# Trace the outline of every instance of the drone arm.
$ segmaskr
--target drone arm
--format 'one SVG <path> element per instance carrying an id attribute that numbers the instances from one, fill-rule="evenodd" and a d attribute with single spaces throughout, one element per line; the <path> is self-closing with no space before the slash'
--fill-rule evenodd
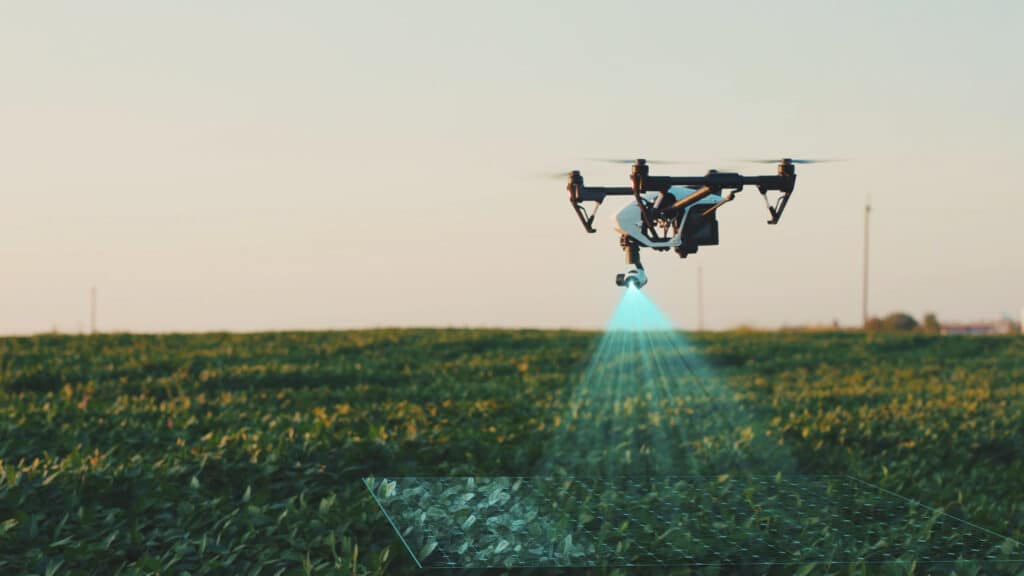
<path id="1" fill-rule="evenodd" d="M 673 186 L 708 187 L 720 189 L 738 189 L 747 186 L 755 186 L 769 190 L 777 190 L 785 192 L 792 192 L 796 175 L 746 176 L 735 173 L 725 173 L 714 172 L 701 176 L 686 176 L 682 177 L 666 176 L 649 176 L 644 181 L 644 191 L 666 191 Z"/>
<path id="2" fill-rule="evenodd" d="M 633 195 L 633 190 L 629 187 L 580 187 L 575 197 L 577 202 L 592 201 L 599 202 L 603 201 L 606 196 L 624 196 Z"/>
<path id="3" fill-rule="evenodd" d="M 787 176 L 782 175 L 778 176 L 765 176 L 743 177 L 743 184 L 757 186 L 761 191 L 776 190 L 787 194 L 793 191 L 795 184 L 795 174 Z"/>
<path id="4" fill-rule="evenodd" d="M 644 180 L 643 191 L 667 192 L 672 186 L 686 186 L 702 188 L 739 190 L 748 185 L 752 185 L 764 190 L 777 190 L 787 193 L 792 192 L 795 176 L 759 176 L 747 177 L 733 173 L 713 173 L 702 176 L 671 177 L 651 176 Z M 570 192 L 574 202 L 594 201 L 601 202 L 607 196 L 626 196 L 635 194 L 633 187 L 585 187 L 580 181 L 579 185 L 570 184 Z"/>

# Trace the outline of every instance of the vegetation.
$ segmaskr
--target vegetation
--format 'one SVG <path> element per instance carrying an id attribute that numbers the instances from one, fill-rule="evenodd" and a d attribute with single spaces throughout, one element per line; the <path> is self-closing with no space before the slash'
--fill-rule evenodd
<path id="1" fill-rule="evenodd" d="M 142 573 L 373 574 L 410 572 L 415 566 L 360 481 L 365 477 L 529 474 L 561 426 L 576 382 L 594 348 L 597 334 L 573 332 L 461 330 L 381 330 L 356 332 L 9 338 L 0 340 L 0 573 Z M 902 334 L 725 334 L 693 335 L 706 360 L 760 420 L 744 433 L 787 448 L 801 473 L 851 474 L 1017 539 L 1024 539 L 1024 339 L 1007 337 L 965 338 Z"/>
<path id="2" fill-rule="evenodd" d="M 866 327 L 867 331 L 872 332 L 910 332 L 920 328 L 919 324 L 911 315 L 897 311 L 882 318 L 871 318 Z"/>

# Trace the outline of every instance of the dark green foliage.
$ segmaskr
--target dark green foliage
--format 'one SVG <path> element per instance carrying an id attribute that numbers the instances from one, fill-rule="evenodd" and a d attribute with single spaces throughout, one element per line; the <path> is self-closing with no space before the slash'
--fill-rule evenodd
<path id="1" fill-rule="evenodd" d="M 594 333 L 472 330 L 382 330 L 357 332 L 0 338 L 0 573 L 260 573 L 407 573 L 414 567 L 360 481 L 361 476 L 529 474 L 542 456 L 596 340 Z M 1024 539 L 1024 341 L 1018 338 L 966 338 L 871 334 L 755 334 L 694 335 L 707 360 L 763 419 L 755 429 L 792 452 L 802 472 L 850 473 L 1018 539 Z"/>
<path id="2" fill-rule="evenodd" d="M 918 323 L 911 315 L 904 313 L 893 313 L 881 318 L 873 318 L 869 320 L 866 329 L 870 332 L 907 332 L 912 331 L 918 328 Z"/>

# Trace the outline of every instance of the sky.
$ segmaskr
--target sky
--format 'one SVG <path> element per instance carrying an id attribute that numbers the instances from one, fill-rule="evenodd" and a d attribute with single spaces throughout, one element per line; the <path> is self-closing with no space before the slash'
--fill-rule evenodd
<path id="1" fill-rule="evenodd" d="M 626 265 L 609 220 L 625 200 L 608 200 L 597 215 L 598 234 L 586 235 L 568 204 L 563 180 L 546 175 L 580 168 L 588 184 L 628 185 L 628 167 L 593 162 L 603 157 L 680 159 L 694 163 L 654 167 L 652 174 L 699 175 L 712 168 L 771 174 L 775 166 L 744 163 L 745 158 L 816 157 L 844 161 L 798 167 L 797 186 L 781 224 L 770 227 L 757 191 L 748 190 L 719 212 L 721 242 L 681 261 L 673 252 L 644 254 L 650 298 L 683 330 L 697 327 L 697 269 L 702 269 L 705 328 L 860 323 L 864 201 L 871 200 L 870 313 L 934 313 L 947 322 L 1020 316 L 1024 298 L 1021 160 L 1024 150 L 1023 2 L 645 2 L 547 1 L 483 2 L 41 1 L 0 4 L 0 334 L 89 330 L 90 287 L 98 289 L 97 329 L 136 332 L 368 328 L 398 326 L 605 327 L 622 293 L 612 280 Z"/>

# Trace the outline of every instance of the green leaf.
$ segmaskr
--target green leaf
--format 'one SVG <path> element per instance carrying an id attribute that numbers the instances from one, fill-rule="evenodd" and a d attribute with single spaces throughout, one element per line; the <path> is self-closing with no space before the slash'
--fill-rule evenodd
<path id="1" fill-rule="evenodd" d="M 806 576 L 812 572 L 816 568 L 817 564 L 815 563 L 809 563 L 811 564 L 806 564 L 800 567 L 794 574 L 794 576 Z"/>
<path id="2" fill-rule="evenodd" d="M 419 551 L 418 557 L 421 561 L 426 559 L 437 547 L 437 541 L 431 540 L 426 543 Z"/>
<path id="3" fill-rule="evenodd" d="M 45 576 L 54 576 L 62 565 L 63 565 L 64 561 L 63 559 L 56 559 L 58 560 L 48 562 L 45 572 Z"/>
<path id="4" fill-rule="evenodd" d="M 322 498 L 319 504 L 318 510 L 321 515 L 327 514 L 331 509 L 335 503 L 335 495 L 331 495 L 326 497 Z"/>

